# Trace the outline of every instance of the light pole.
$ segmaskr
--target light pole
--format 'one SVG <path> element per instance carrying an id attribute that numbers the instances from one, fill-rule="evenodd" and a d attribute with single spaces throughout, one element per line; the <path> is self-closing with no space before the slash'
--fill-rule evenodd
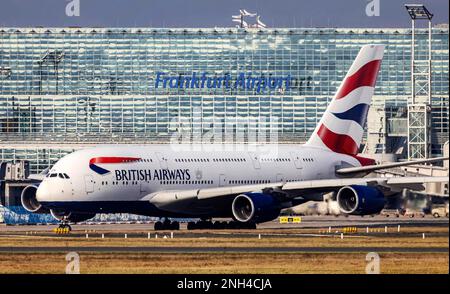
<path id="1" fill-rule="evenodd" d="M 411 32 L 412 36 L 411 49 L 411 98 L 408 103 L 408 160 L 428 158 L 431 152 L 430 151 L 431 138 L 430 133 L 430 114 L 432 98 L 431 76 L 432 72 L 431 67 L 431 53 L 432 25 L 431 21 L 433 16 L 423 4 L 406 4 L 405 7 L 411 19 Z M 426 59 L 420 58 L 421 54 L 416 54 L 416 20 L 423 20 L 428 21 L 428 45 Z"/>

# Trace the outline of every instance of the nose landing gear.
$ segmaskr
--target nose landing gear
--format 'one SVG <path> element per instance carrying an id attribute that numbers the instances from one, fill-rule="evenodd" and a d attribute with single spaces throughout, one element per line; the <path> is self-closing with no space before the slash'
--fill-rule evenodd
<path id="1" fill-rule="evenodd" d="M 68 229 L 66 230 L 72 231 L 72 227 L 67 223 L 68 224 L 65 223 L 61 224 L 57 227 L 63 229 Z"/>
<path id="2" fill-rule="evenodd" d="M 53 230 L 57 233 L 70 233 L 68 232 L 72 231 L 72 227 L 71 227 L 67 218 L 68 217 L 63 217 L 63 218 L 60 223 L 58 227 Z"/>

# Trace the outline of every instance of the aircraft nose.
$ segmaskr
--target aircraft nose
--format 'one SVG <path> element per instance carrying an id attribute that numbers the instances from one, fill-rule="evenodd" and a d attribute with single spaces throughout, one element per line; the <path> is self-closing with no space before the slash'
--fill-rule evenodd
<path id="1" fill-rule="evenodd" d="M 48 182 L 44 181 L 38 186 L 38 188 L 36 192 L 36 200 L 39 202 L 45 202 L 50 200 L 50 194 Z"/>

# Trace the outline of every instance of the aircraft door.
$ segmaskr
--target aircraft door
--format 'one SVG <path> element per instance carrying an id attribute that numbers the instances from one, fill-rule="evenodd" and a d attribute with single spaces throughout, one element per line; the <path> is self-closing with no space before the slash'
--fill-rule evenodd
<path id="1" fill-rule="evenodd" d="M 249 153 L 251 159 L 254 167 L 255 169 L 259 169 L 261 168 L 259 155 L 254 153 Z"/>
<path id="2" fill-rule="evenodd" d="M 167 163 L 167 159 L 162 153 L 158 152 L 156 152 L 156 157 L 157 155 L 158 160 L 160 163 L 161 168 L 163 169 L 167 169 L 168 167 Z"/>
<path id="3" fill-rule="evenodd" d="M 140 183 L 140 193 L 141 195 L 145 195 L 149 193 L 150 191 L 150 184 L 144 181 Z"/>
<path id="4" fill-rule="evenodd" d="M 226 175 L 224 174 L 220 174 L 219 181 L 219 186 L 221 187 L 226 185 Z"/>
<path id="5" fill-rule="evenodd" d="M 277 174 L 276 182 L 282 182 L 286 179 L 284 179 L 284 175 L 282 174 Z"/>
<path id="6" fill-rule="evenodd" d="M 297 169 L 301 169 L 302 168 L 301 161 L 302 163 L 301 158 L 301 157 L 299 153 L 295 152 L 291 152 L 291 158 L 294 162 L 294 164 Z"/>
<path id="7" fill-rule="evenodd" d="M 92 175 L 86 175 L 84 176 L 85 182 L 85 189 L 86 193 L 90 193 L 94 192 L 94 180 Z"/>

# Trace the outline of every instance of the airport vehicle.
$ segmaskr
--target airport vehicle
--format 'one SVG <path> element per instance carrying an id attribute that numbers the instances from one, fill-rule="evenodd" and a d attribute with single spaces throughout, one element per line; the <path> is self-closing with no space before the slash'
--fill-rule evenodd
<path id="1" fill-rule="evenodd" d="M 424 218 L 426 214 L 425 213 L 423 210 L 410 209 L 406 209 L 404 215 L 409 217 L 412 218 L 416 217 L 420 217 Z"/>
<path id="2" fill-rule="evenodd" d="M 448 219 L 448 206 L 437 206 L 439 207 L 434 207 L 431 212 L 432 216 L 436 218 L 443 217 L 447 217 Z"/>
<path id="3" fill-rule="evenodd" d="M 358 155 L 368 111 L 384 51 L 384 45 L 365 45 L 361 49 L 330 104 L 308 142 L 301 146 L 296 144 L 286 145 L 186 145 L 180 144 L 143 146 L 129 145 L 103 146 L 77 151 L 62 158 L 51 168 L 48 174 L 38 186 L 29 186 L 24 189 L 21 196 L 22 205 L 30 212 L 49 212 L 66 226 L 67 222 L 78 222 L 91 218 L 97 213 L 130 213 L 165 218 L 164 222 L 156 222 L 155 229 L 179 229 L 179 223 L 171 222 L 168 218 L 200 218 L 200 222 L 188 224 L 188 228 L 214 228 L 215 224 L 221 226 L 255 228 L 256 224 L 272 220 L 279 216 L 281 209 L 290 207 L 312 200 L 322 200 L 324 193 L 335 192 L 338 205 L 343 214 L 370 215 L 378 213 L 383 209 L 386 196 L 400 191 L 404 188 L 423 189 L 423 183 L 448 181 L 446 177 L 395 177 L 387 178 L 363 177 L 375 170 L 420 163 L 442 161 L 442 158 L 376 165 L 374 160 Z M 235 220 L 228 223 L 211 223 L 212 218 L 231 218 Z"/>
<path id="4" fill-rule="evenodd" d="M 381 211 L 381 215 L 383 215 L 387 217 L 393 216 L 398 217 L 405 214 L 405 210 L 403 209 L 384 209 Z"/>

